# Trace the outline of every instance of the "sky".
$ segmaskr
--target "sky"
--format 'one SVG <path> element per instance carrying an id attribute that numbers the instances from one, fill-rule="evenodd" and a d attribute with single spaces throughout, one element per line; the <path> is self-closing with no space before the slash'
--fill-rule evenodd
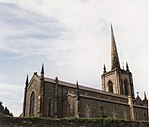
<path id="1" fill-rule="evenodd" d="M 0 101 L 2 101 L 4 106 L 7 106 L 15 116 L 19 116 L 22 112 L 25 82 L 25 80 L 28 73 L 30 79 L 35 71 L 39 73 L 43 62 L 45 66 L 45 77 L 55 78 L 57 75 L 60 81 L 61 80 L 74 83 L 78 80 L 79 84 L 102 90 L 101 81 L 101 75 L 103 72 L 103 65 L 105 64 L 108 71 L 110 70 L 111 66 L 110 54 L 111 52 L 111 41 L 110 24 L 113 24 L 114 33 L 119 55 L 120 62 L 122 69 L 126 62 L 128 62 L 130 70 L 133 75 L 133 79 L 135 90 L 135 96 L 137 91 L 139 92 L 142 99 L 144 91 L 148 92 L 148 4 L 147 6 L 148 1 L 134 0 L 88 0 L 12 0 L 0 0 L 0 76 Z"/>

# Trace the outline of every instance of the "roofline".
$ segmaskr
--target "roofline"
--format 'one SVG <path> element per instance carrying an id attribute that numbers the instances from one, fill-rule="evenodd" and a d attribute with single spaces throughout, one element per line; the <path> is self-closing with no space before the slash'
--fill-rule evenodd
<path id="1" fill-rule="evenodd" d="M 141 108 L 148 109 L 148 107 L 147 106 L 139 105 L 135 105 L 134 103 L 133 107 L 137 108 Z"/>
<path id="2" fill-rule="evenodd" d="M 84 90 L 96 93 L 100 94 L 104 94 L 110 96 L 118 97 L 119 98 L 128 99 L 128 97 L 124 95 L 120 95 L 113 93 L 107 92 L 97 89 L 89 87 L 83 85 L 79 85 L 79 89 L 82 90 Z M 76 84 L 72 83 L 69 83 L 64 81 L 58 80 L 59 85 L 73 88 L 76 88 Z M 50 78 L 46 77 L 44 77 L 44 81 L 47 82 L 56 84 L 55 83 L 55 79 Z"/>
<path id="3" fill-rule="evenodd" d="M 34 77 L 35 77 L 40 80 L 40 76 L 36 74 L 38 73 L 35 72 L 28 83 L 28 87 L 25 89 L 29 89 L 30 85 L 31 87 L 31 82 L 33 81 Z"/>
<path id="4" fill-rule="evenodd" d="M 112 103 L 116 103 L 116 104 L 129 106 L 129 104 L 124 102 L 120 102 L 118 101 L 105 99 L 101 98 L 95 97 L 84 95 L 80 95 L 80 97 L 91 99 L 96 100 L 107 102 Z"/>

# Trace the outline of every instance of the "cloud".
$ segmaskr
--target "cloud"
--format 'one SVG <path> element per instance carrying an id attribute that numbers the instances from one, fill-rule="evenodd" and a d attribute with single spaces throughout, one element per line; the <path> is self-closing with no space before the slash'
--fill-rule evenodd
<path id="1" fill-rule="evenodd" d="M 112 23 L 114 28 L 115 37 L 117 44 L 121 65 L 127 61 L 129 64 L 130 69 L 133 74 L 135 90 L 142 91 L 147 90 L 147 78 L 148 80 L 147 72 L 148 64 L 147 57 L 148 48 L 147 13 L 147 1 L 133 0 L 134 1 L 126 0 L 121 1 L 119 0 L 115 0 L 111 2 L 108 0 L 88 0 L 84 1 L 78 0 L 57 0 L 53 1 L 45 0 L 0 0 L 0 34 L 0 62 L 1 76 L 0 81 L 6 83 L 20 84 L 23 88 L 24 77 L 27 73 L 31 76 L 34 71 L 40 71 L 41 63 L 45 63 L 45 69 L 47 77 L 53 77 L 58 76 L 61 80 L 65 80 L 71 82 L 76 82 L 77 79 L 83 85 L 97 88 L 101 88 L 101 81 L 100 76 L 102 73 L 103 64 L 105 63 L 108 71 L 110 68 L 110 23 Z M 20 93 L 16 93 L 16 95 L 20 95 Z"/>
<path id="2" fill-rule="evenodd" d="M 34 47 L 38 49 L 38 48 L 42 49 L 43 47 L 43 40 L 45 44 L 46 43 L 52 43 L 51 41 L 60 39 L 61 38 L 67 33 L 70 33 L 64 28 L 59 23 L 59 22 L 52 18 L 46 18 L 37 14 L 24 10 L 13 4 L 0 4 L 1 8 L 0 8 L 2 13 L 0 15 L 1 20 L 0 21 L 1 25 L 1 29 L 0 31 L 2 32 L 0 41 L 1 43 L 1 50 L 10 51 L 14 52 L 23 53 L 22 50 L 23 49 L 34 49 Z"/>
<path id="3" fill-rule="evenodd" d="M 1 99 L 0 101 L 2 101 L 4 106 L 5 106 L 6 108 L 7 106 L 10 111 L 11 112 L 15 115 L 21 114 L 22 110 L 21 112 L 22 108 L 23 101 L 22 96 L 23 98 L 21 90 L 22 92 L 23 88 L 22 90 L 22 86 L 17 85 L 13 84 L 6 84 L 0 83 L 1 94 L 0 92 Z M 21 97 L 19 96 L 17 95 L 21 95 Z"/>

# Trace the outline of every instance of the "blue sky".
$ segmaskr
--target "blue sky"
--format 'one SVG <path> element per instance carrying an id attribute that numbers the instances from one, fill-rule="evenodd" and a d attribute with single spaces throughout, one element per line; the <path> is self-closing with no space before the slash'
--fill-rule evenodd
<path id="1" fill-rule="evenodd" d="M 54 0 L 8 0 L 0 0 L 0 71 L 0 99 L 16 116 L 21 114 L 23 101 L 25 79 L 27 74 L 31 77 L 34 72 L 40 73 L 41 65 L 43 62 L 45 65 L 45 72 L 47 77 L 55 78 L 57 75 L 61 81 L 62 80 L 75 83 L 78 79 L 80 84 L 96 88 L 101 90 L 101 81 L 100 76 L 103 71 L 103 64 L 105 63 L 108 71 L 110 69 L 110 25 L 112 22 L 114 29 L 115 37 L 118 49 L 121 66 L 125 66 L 126 60 L 129 64 L 130 69 L 133 75 L 135 90 L 140 92 L 141 98 L 143 98 L 143 92 L 148 90 L 148 14 L 147 1 L 135 0 L 115 0 L 111 2 L 108 0 L 61 0 L 62 1 Z"/>

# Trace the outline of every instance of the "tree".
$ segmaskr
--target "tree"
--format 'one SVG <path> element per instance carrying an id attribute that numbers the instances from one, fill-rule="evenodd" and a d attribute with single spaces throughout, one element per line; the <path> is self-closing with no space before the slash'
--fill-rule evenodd
<path id="1" fill-rule="evenodd" d="M 0 113 L 4 114 L 3 113 L 4 109 L 4 105 L 3 107 L 1 100 L 0 102 Z"/>
<path id="2" fill-rule="evenodd" d="M 0 103 L 0 112 L 1 114 L 13 116 L 12 112 L 11 114 L 8 108 L 6 106 L 4 109 L 4 105 L 3 107 L 1 100 Z"/>

